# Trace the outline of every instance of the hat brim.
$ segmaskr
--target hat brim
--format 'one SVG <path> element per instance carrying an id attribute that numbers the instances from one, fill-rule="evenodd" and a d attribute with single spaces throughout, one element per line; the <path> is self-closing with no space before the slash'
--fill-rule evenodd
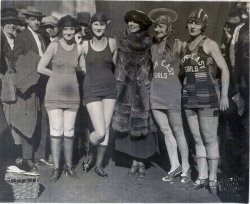
<path id="1" fill-rule="evenodd" d="M 58 24 L 48 23 L 41 23 L 41 26 L 45 27 L 46 26 L 51 26 L 56 27 L 57 25 Z"/>
<path id="2" fill-rule="evenodd" d="M 141 25 L 148 27 L 150 27 L 152 23 L 151 19 L 144 13 L 141 11 L 136 10 L 132 10 L 132 11 L 127 12 L 124 17 L 124 21 L 127 23 L 132 20 L 133 21 Z"/>
<path id="3" fill-rule="evenodd" d="M 28 15 L 29 16 L 42 17 L 40 18 L 45 17 L 45 15 L 38 13 L 31 12 L 25 11 L 23 11 L 22 14 L 26 16 Z"/>
<path id="4" fill-rule="evenodd" d="M 3 17 L 5 18 L 1 18 L 1 22 L 12 21 L 14 21 L 18 24 L 22 23 L 22 20 L 18 18 L 14 17 Z"/>
<path id="5" fill-rule="evenodd" d="M 157 19 L 161 16 L 167 16 L 170 20 L 172 23 L 176 21 L 177 21 L 178 17 L 178 14 L 173 10 L 165 8 L 158 8 L 151 10 L 148 15 L 151 20 L 155 23 L 156 22 L 156 18 Z"/>

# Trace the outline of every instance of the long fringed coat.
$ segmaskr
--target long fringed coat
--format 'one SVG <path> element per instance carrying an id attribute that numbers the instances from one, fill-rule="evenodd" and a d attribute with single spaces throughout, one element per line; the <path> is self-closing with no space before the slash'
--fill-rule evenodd
<path id="1" fill-rule="evenodd" d="M 149 96 L 150 75 L 151 63 L 151 57 L 150 50 L 152 43 L 151 37 L 149 36 L 147 32 L 129 33 L 126 32 L 118 36 L 118 48 L 116 68 L 116 72 L 115 72 L 117 83 L 117 101 L 114 113 L 113 118 L 112 126 L 115 131 L 120 132 L 127 132 L 133 137 L 138 137 L 149 134 L 152 123 L 150 115 Z"/>
<path id="2" fill-rule="evenodd" d="M 151 117 L 149 99 L 150 78 L 151 62 L 151 56 L 150 49 L 152 44 L 152 40 L 148 33 L 144 31 L 137 33 L 129 33 L 125 32 L 119 35 L 117 41 L 118 45 L 118 49 L 116 67 L 115 75 L 117 82 L 117 99 L 112 121 L 112 128 L 117 132 L 126 134 L 117 134 L 116 141 L 116 150 L 140 158 L 146 158 L 152 155 L 155 150 L 155 138 L 152 133 L 156 130 Z"/>

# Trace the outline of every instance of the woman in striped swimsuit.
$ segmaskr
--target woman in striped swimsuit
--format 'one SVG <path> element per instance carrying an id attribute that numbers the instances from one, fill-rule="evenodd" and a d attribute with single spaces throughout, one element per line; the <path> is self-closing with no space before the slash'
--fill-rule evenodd
<path id="1" fill-rule="evenodd" d="M 203 9 L 197 9 L 188 16 L 187 27 L 190 37 L 190 39 L 184 49 L 184 54 L 182 60 L 182 66 L 185 72 L 185 78 L 183 84 L 182 100 L 190 129 L 195 141 L 196 155 L 198 170 L 198 177 L 193 186 L 190 190 L 194 190 L 202 188 L 209 188 L 210 193 L 218 193 L 217 170 L 219 157 L 219 151 L 217 133 L 219 110 L 224 111 L 228 108 L 228 96 L 229 72 L 225 61 L 216 42 L 208 38 L 203 33 L 208 25 L 208 17 Z M 222 70 L 221 81 L 221 93 L 219 96 L 219 88 L 214 79 L 217 67 Z"/>

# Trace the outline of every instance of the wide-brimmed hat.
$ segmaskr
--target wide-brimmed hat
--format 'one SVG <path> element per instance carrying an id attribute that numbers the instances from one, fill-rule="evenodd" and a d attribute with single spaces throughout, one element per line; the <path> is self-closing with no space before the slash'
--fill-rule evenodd
<path id="1" fill-rule="evenodd" d="M 41 22 L 42 24 L 42 26 L 46 26 L 50 25 L 54 27 L 57 26 L 58 20 L 55 16 L 45 16 L 47 17 L 43 17 Z"/>
<path id="2" fill-rule="evenodd" d="M 1 22 L 4 23 L 9 21 L 14 22 L 18 24 L 19 23 L 21 23 L 21 21 L 18 17 L 18 11 L 14 8 L 5 8 L 1 10 Z"/>
<path id="3" fill-rule="evenodd" d="M 151 20 L 155 23 L 157 24 L 164 23 L 162 24 L 167 24 L 175 22 L 178 18 L 178 14 L 173 10 L 165 8 L 158 8 L 151 10 L 148 15 Z"/>
<path id="4" fill-rule="evenodd" d="M 42 11 L 32 6 L 28 6 L 26 10 L 25 8 L 22 13 L 27 16 L 27 15 L 30 16 L 41 17 L 41 18 L 45 16 L 45 15 L 42 14 Z"/>
<path id="5" fill-rule="evenodd" d="M 151 26 L 152 22 L 150 18 L 143 12 L 139 10 L 131 10 L 126 13 L 124 17 L 124 20 L 127 24 L 130 21 L 136 22 L 137 23 L 145 28 L 147 28 Z"/>
<path id="6" fill-rule="evenodd" d="M 88 26 L 90 23 L 90 18 L 91 20 L 90 13 L 88 12 L 78 12 L 77 15 L 77 19 L 79 23 L 79 25 L 87 27 L 85 26 Z"/>

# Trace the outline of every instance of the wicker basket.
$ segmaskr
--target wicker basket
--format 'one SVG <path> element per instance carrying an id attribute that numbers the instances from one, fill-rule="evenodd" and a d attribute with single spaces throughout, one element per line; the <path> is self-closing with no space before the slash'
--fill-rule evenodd
<path id="1" fill-rule="evenodd" d="M 39 189 L 39 175 L 28 175 L 16 173 L 12 173 L 8 172 L 5 175 L 5 181 L 11 185 L 13 191 L 13 195 L 15 200 L 24 199 L 34 199 L 38 197 Z"/>

